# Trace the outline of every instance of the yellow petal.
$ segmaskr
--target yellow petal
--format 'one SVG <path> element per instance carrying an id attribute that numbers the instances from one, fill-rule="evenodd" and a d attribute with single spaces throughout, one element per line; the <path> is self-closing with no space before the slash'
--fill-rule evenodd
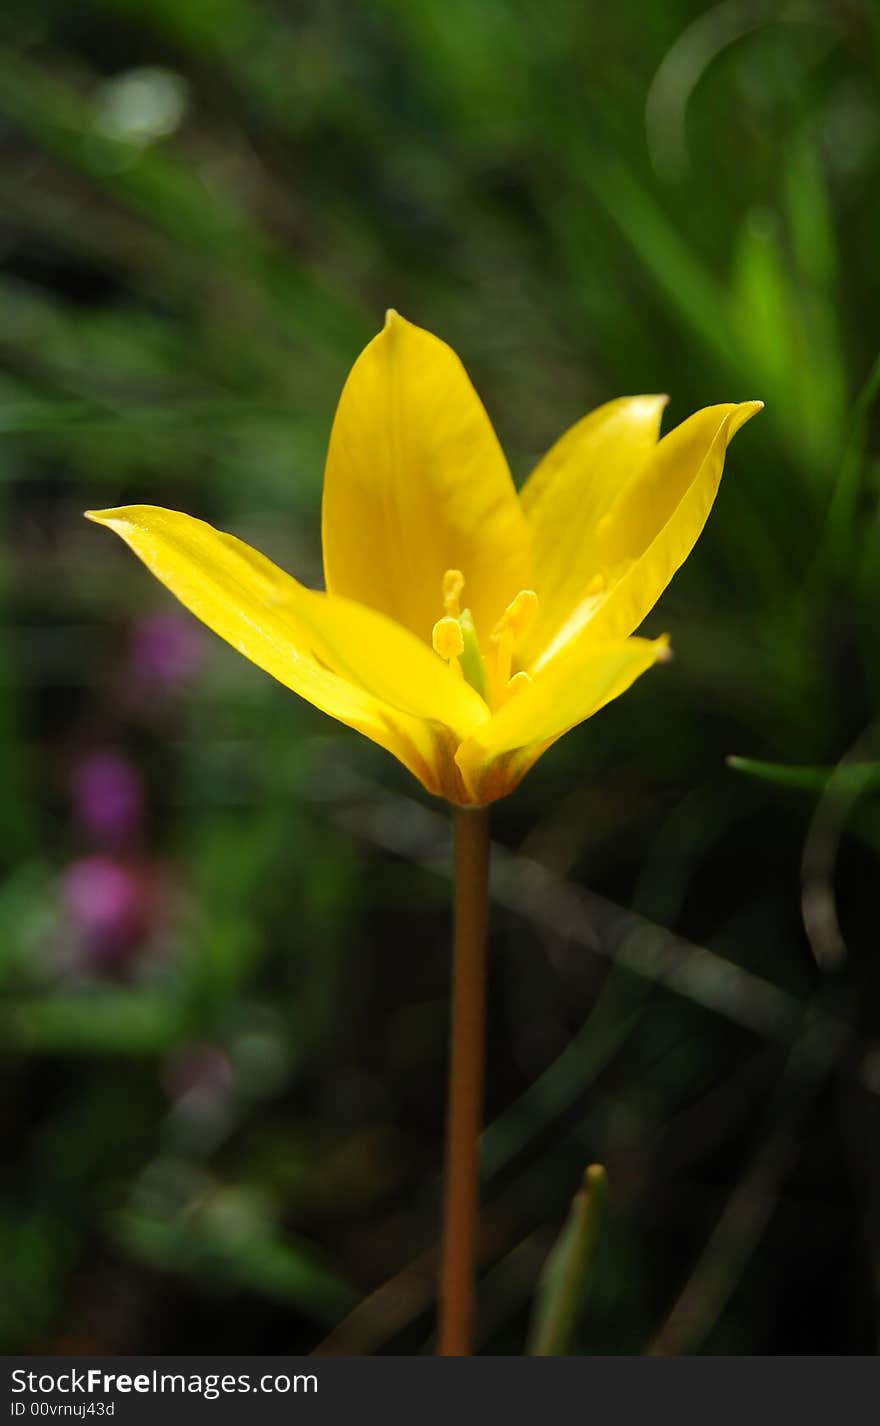
<path id="1" fill-rule="evenodd" d="M 412 635 L 373 610 L 305 588 L 250 546 L 185 514 L 147 505 L 87 513 L 89 518 L 114 530 L 188 609 L 247 658 L 308 701 L 392 751 L 428 785 L 424 764 L 435 756 L 438 745 L 458 742 L 486 717 L 486 706 L 476 693 Z"/>
<path id="2" fill-rule="evenodd" d="M 490 802 L 512 791 L 525 773 L 555 740 L 624 692 L 649 667 L 668 656 L 668 639 L 664 637 L 653 641 L 632 638 L 604 645 L 587 644 L 577 639 L 488 721 L 480 726 L 460 748 L 455 758 L 474 802 Z"/>
<path id="3" fill-rule="evenodd" d="M 759 401 L 704 407 L 660 440 L 635 478 L 628 483 L 597 525 L 592 548 L 597 576 L 572 607 L 568 617 L 542 649 L 529 649 L 534 672 L 559 655 L 569 640 L 587 629 L 593 642 L 604 643 L 626 637 L 637 629 L 692 549 L 705 524 L 718 489 L 728 444 L 739 429 L 763 406 Z"/>
<path id="4" fill-rule="evenodd" d="M 462 605 L 470 608 L 480 635 L 487 635 L 517 591 L 530 583 L 528 531 L 503 453 L 486 412 L 456 354 L 439 339 L 390 312 L 384 328 L 357 359 L 343 390 L 332 429 L 325 473 L 322 520 L 326 589 L 382 611 L 430 644 L 433 625 L 443 613 L 443 575 L 450 569 L 463 571 Z"/>
<path id="5" fill-rule="evenodd" d="M 540 618 L 523 647 L 524 658 L 547 642 L 569 616 L 598 567 L 595 547 L 597 526 L 625 485 L 636 476 L 657 442 L 666 396 L 623 397 L 601 406 L 570 428 L 541 460 L 521 490 L 521 499 L 531 532 L 535 587 L 540 597 Z"/>

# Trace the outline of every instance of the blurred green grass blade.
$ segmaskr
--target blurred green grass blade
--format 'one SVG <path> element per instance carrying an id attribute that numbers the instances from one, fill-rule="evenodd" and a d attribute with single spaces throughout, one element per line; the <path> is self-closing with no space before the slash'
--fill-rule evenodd
<path id="1" fill-rule="evenodd" d="M 801 143 L 786 168 L 787 182 L 786 234 L 772 211 L 752 209 L 742 222 L 736 244 L 729 313 L 738 338 L 743 370 L 751 372 L 790 450 L 802 468 L 825 486 L 842 441 L 846 378 L 836 311 L 836 254 L 822 175 L 812 153 Z"/>
<path id="2" fill-rule="evenodd" d="M 91 994 L 65 995 L 7 1002 L 0 1014 L 0 1036 L 5 1044 L 22 1051 L 100 1055 L 153 1055 L 176 1043 L 185 1029 L 185 1022 L 176 998 L 151 992 L 120 990 L 101 990 Z"/>
<path id="3" fill-rule="evenodd" d="M 726 295 L 723 287 L 705 266 L 645 186 L 638 181 L 622 158 L 580 148 L 570 156 L 580 176 L 615 223 L 671 308 L 679 314 L 728 375 L 734 366 L 728 329 Z"/>
<path id="4" fill-rule="evenodd" d="M 856 516 L 865 464 L 865 448 L 869 417 L 880 390 L 880 354 L 878 354 L 857 398 L 848 423 L 849 431 L 839 475 L 833 490 L 829 509 L 826 536 L 826 549 L 831 558 L 838 563 L 845 559 L 853 547 Z"/>
<path id="5" fill-rule="evenodd" d="M 242 217 L 207 190 L 206 186 L 164 151 L 139 147 L 120 139 L 109 137 L 96 128 L 90 107 L 85 100 L 40 67 L 28 63 L 20 54 L 0 53 L 0 109 L 49 150 L 93 178 L 100 185 L 125 198 L 173 236 L 217 257 L 241 258 L 246 237 L 246 226 Z"/>
<path id="6" fill-rule="evenodd" d="M 793 144 L 783 171 L 783 191 L 787 221 L 800 291 L 799 310 L 802 328 L 802 349 L 798 364 L 800 383 L 799 415 L 803 423 L 803 460 L 827 480 L 835 458 L 842 445 L 847 391 L 847 377 L 838 319 L 837 270 L 837 248 L 825 178 L 815 146 L 805 132 Z"/>
<path id="7" fill-rule="evenodd" d="M 765 210 L 753 210 L 746 215 L 737 234 L 730 300 L 731 321 L 737 333 L 744 368 L 754 373 L 755 388 L 767 402 L 772 419 L 785 427 L 788 438 L 798 435 L 798 407 L 793 400 L 798 360 L 794 311 L 796 302 L 777 224 L 773 214 Z"/>
<path id="8" fill-rule="evenodd" d="M 783 171 L 783 191 L 796 266 L 810 282 L 822 290 L 830 290 L 836 278 L 838 268 L 836 240 L 825 180 L 816 149 L 804 132 L 791 146 L 788 160 Z"/>
<path id="9" fill-rule="evenodd" d="M 34 399 L 30 400 L 9 402 L 0 406 L 0 434 L 24 434 L 56 429 L 70 430 L 81 427 L 92 429 L 105 423 L 108 418 L 106 412 L 88 402 L 74 400 L 60 401 Z"/>
<path id="10" fill-rule="evenodd" d="M 530 1335 L 529 1356 L 568 1355 L 585 1304 L 587 1289 L 601 1229 L 607 1196 L 607 1174 L 602 1166 L 595 1164 L 586 1169 L 583 1185 L 574 1198 L 568 1218 L 556 1243 L 549 1256 L 539 1282 Z"/>
<path id="11" fill-rule="evenodd" d="M 192 1204 L 189 1210 L 167 1218 L 129 1209 L 115 1219 L 116 1233 L 129 1251 L 152 1266 L 200 1281 L 211 1279 L 228 1289 L 245 1289 L 302 1309 L 324 1324 L 332 1324 L 356 1305 L 357 1295 L 308 1241 L 280 1233 L 272 1220 L 271 1205 L 265 1203 L 261 1195 L 246 1188 L 223 1188 Z"/>
<path id="12" fill-rule="evenodd" d="M 769 21 L 772 17 L 761 15 L 759 8 L 735 4 L 714 4 L 687 24 L 664 55 L 652 79 L 645 101 L 645 126 L 647 143 L 655 169 L 670 181 L 677 181 L 687 174 L 690 166 L 687 132 L 688 109 L 694 93 L 712 64 L 723 51 Z"/>
<path id="13" fill-rule="evenodd" d="M 444 108 L 446 121 L 454 128 L 464 124 L 478 133 L 490 112 L 497 123 L 512 124 L 531 108 L 538 131 L 535 140 L 560 160 L 547 167 L 549 182 L 538 187 L 539 206 L 557 214 L 553 227 L 574 229 L 569 247 L 576 250 L 578 229 L 582 252 L 594 255 L 597 241 L 595 219 L 583 197 L 585 190 L 611 219 L 669 307 L 684 321 L 729 376 L 734 366 L 726 326 L 725 290 L 686 238 L 681 227 L 664 212 L 649 183 L 638 177 L 631 157 L 617 145 L 593 138 L 596 121 L 602 122 L 602 96 L 596 94 L 588 108 L 569 110 L 566 93 L 557 93 L 552 86 L 565 66 L 565 19 L 559 11 L 534 10 L 527 26 L 512 25 L 506 6 L 496 3 L 477 6 L 456 3 L 454 20 L 450 20 L 449 5 L 430 0 L 417 6 L 389 0 L 419 66 L 431 76 L 432 88 Z M 503 56 L 503 62 L 487 64 L 487 55 Z M 586 127 L 588 113 L 594 123 Z"/>
<path id="14" fill-rule="evenodd" d="M 237 283 L 255 282 L 266 300 L 266 313 L 284 314 L 300 332 L 311 337 L 316 333 L 347 346 L 364 337 L 363 321 L 337 291 L 295 262 L 250 221 L 246 211 L 224 197 L 174 155 L 170 147 L 144 147 L 101 133 L 89 103 L 41 67 L 28 63 L 22 55 L 0 50 L 0 111 L 53 154 L 80 171 L 181 246 L 199 254 L 214 267 L 234 273 Z"/>
<path id="15" fill-rule="evenodd" d="M 872 762 L 846 763 L 836 767 L 804 766 L 779 764 L 730 755 L 726 760 L 728 766 L 751 777 L 780 786 L 812 792 L 822 792 L 833 777 L 835 787 L 842 791 L 856 791 L 866 789 L 876 783 L 880 784 L 880 763 Z"/>

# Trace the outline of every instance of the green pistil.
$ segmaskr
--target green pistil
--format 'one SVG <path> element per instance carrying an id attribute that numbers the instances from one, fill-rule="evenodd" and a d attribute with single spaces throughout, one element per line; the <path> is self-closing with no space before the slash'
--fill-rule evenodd
<path id="1" fill-rule="evenodd" d="M 465 679 L 485 700 L 486 694 L 485 673 L 473 619 L 469 609 L 465 609 L 458 619 L 463 641 L 463 650 L 458 659 Z"/>

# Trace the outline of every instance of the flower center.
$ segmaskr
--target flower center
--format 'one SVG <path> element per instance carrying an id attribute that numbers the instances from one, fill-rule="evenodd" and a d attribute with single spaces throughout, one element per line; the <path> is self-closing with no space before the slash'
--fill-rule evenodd
<path id="1" fill-rule="evenodd" d="M 522 589 L 507 607 L 491 634 L 486 652 L 482 651 L 470 609 L 460 607 L 465 583 L 461 570 L 450 569 L 445 572 L 442 582 L 442 600 L 445 613 L 433 627 L 432 642 L 435 652 L 442 658 L 484 698 L 494 711 L 531 681 L 524 670 L 512 674 L 512 664 L 517 648 L 534 622 L 538 609 L 538 597 L 532 589 Z"/>

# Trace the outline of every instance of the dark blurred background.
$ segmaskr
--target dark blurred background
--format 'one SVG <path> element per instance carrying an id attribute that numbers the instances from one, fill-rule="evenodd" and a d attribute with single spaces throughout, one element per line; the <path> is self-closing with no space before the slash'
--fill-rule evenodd
<path id="1" fill-rule="evenodd" d="M 868 0 L 814 4 L 470 0 L 80 0 L 5 0 L 0 65 L 0 512 L 3 522 L 0 660 L 0 1049 L 3 1067 L 0 1341 L 7 1352 L 423 1352 L 430 1341 L 444 1089 L 450 858 L 445 814 L 381 751 L 301 703 L 199 628 L 114 540 L 81 520 L 82 509 L 140 500 L 185 509 L 250 539 L 307 582 L 320 584 L 319 497 L 328 426 L 346 371 L 390 304 L 455 345 L 484 397 L 519 480 L 556 436 L 590 407 L 619 394 L 669 390 L 671 424 L 709 402 L 763 397 L 767 410 L 737 439 L 707 532 L 648 626 L 672 631 L 677 660 L 552 749 L 512 799 L 497 806 L 480 1351 L 522 1353 L 537 1275 L 588 1161 L 609 1167 L 610 1210 L 577 1348 L 580 1352 L 873 1353 L 880 1305 L 880 968 L 877 961 L 878 464 L 873 405 L 879 373 L 880 10 Z M 731 769 L 729 753 L 770 766 Z"/>

